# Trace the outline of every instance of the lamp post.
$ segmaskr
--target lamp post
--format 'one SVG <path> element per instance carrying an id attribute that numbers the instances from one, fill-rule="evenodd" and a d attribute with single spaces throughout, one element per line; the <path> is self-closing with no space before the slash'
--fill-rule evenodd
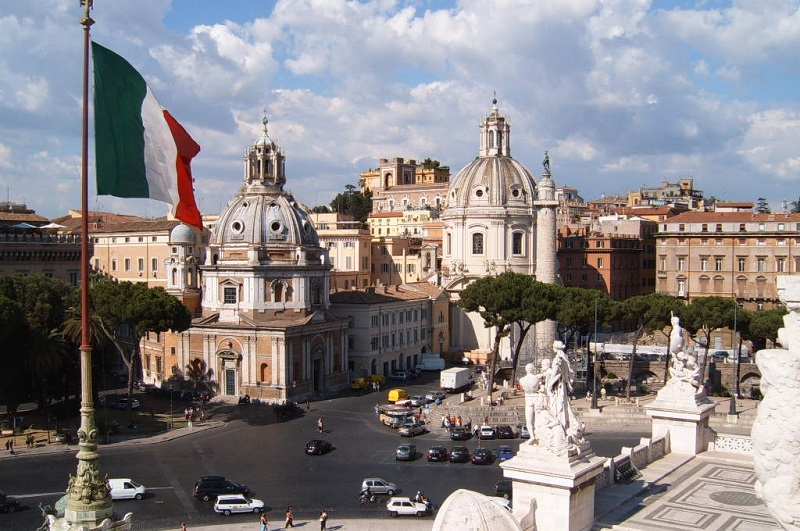
<path id="1" fill-rule="evenodd" d="M 733 376 L 734 380 L 734 387 L 729 404 L 729 415 L 736 415 L 736 400 L 739 394 L 739 380 L 738 376 L 739 360 L 739 352 L 737 338 L 737 312 L 738 302 L 734 299 L 735 304 L 734 307 L 734 326 L 732 336 L 732 347 L 734 350 L 734 372 Z"/>
<path id="2" fill-rule="evenodd" d="M 594 348 L 592 353 L 593 357 L 592 386 L 592 390 L 591 409 L 598 409 L 597 396 L 597 366 L 598 362 L 597 353 L 597 333 L 598 311 L 598 300 L 597 296 L 595 300 L 594 317 Z"/>

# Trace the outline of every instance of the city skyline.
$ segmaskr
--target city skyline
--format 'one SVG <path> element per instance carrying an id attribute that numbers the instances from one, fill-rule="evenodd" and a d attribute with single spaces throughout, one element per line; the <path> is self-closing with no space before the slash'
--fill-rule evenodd
<path id="1" fill-rule="evenodd" d="M 444 1 L 369 2 L 157 1 L 144 3 L 94 1 L 92 39 L 124 56 L 148 80 L 160 102 L 182 123 L 203 148 L 193 164 L 198 203 L 203 214 L 218 214 L 240 187 L 244 150 L 261 134 L 264 109 L 269 120 L 269 133 L 287 154 L 287 188 L 306 206 L 324 205 L 382 158 L 434 158 L 451 167 L 453 175 L 477 155 L 478 124 L 497 97 L 499 110 L 510 118 L 512 155 L 540 178 L 544 151 L 549 152 L 555 185 L 576 187 L 586 200 L 693 177 L 696 188 L 725 201 L 752 201 L 765 196 L 774 211 L 799 198 L 791 186 L 800 176 L 794 141 L 800 131 L 796 94 L 800 79 L 794 66 L 800 0 L 783 0 L 766 6 L 753 1 L 686 1 L 591 3 L 582 1 L 485 3 Z M 0 178 L 9 201 L 22 202 L 51 219 L 79 207 L 80 105 L 82 46 L 81 9 L 75 0 L 60 0 L 43 5 L 11 2 L 0 10 L 3 58 L 0 67 Z M 159 217 L 168 211 L 160 202 L 94 196 L 93 145 L 90 149 L 90 209 Z"/>

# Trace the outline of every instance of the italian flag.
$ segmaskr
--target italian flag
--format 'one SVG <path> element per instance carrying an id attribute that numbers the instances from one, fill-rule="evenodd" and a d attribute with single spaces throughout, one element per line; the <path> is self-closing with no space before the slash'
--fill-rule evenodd
<path id="1" fill-rule="evenodd" d="M 119 55 L 92 41 L 92 51 L 94 67 L 94 111 L 97 194 L 128 198 L 150 198 L 170 204 L 174 218 L 202 229 L 202 220 L 194 197 L 190 161 L 200 152 L 200 147 L 177 121 L 159 103 L 139 72 Z"/>

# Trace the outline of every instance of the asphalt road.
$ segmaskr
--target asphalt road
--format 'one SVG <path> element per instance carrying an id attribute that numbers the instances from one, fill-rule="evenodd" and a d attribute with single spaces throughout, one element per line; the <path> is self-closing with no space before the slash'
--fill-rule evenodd
<path id="1" fill-rule="evenodd" d="M 225 426 L 169 441 L 131 446 L 101 446 L 101 471 L 111 477 L 130 477 L 148 486 L 148 496 L 142 501 L 115 501 L 116 513 L 134 512 L 135 530 L 178 529 L 182 520 L 189 526 L 223 524 L 229 518 L 238 522 L 255 521 L 253 515 L 220 516 L 213 512 L 213 504 L 195 500 L 191 494 L 195 480 L 202 475 L 218 474 L 248 485 L 256 498 L 264 500 L 273 523 L 281 522 L 287 505 L 293 505 L 296 521 L 314 520 L 324 507 L 332 518 L 387 517 L 382 502 L 362 507 L 357 499 L 362 478 L 376 476 L 397 483 L 403 494 L 413 495 L 418 489 L 424 491 L 436 506 L 458 487 L 489 494 L 495 481 L 503 476 L 497 462 L 485 466 L 449 463 L 429 463 L 423 455 L 433 444 L 463 444 L 472 450 L 478 446 L 478 440 L 451 442 L 442 429 L 434 426 L 431 432 L 409 439 L 401 437 L 393 430 L 380 424 L 374 413 L 374 404 L 386 402 L 384 392 L 361 395 L 352 395 L 313 403 L 310 411 L 290 420 L 276 422 L 271 405 L 212 405 L 213 416 L 229 419 Z M 0 489 L 22 501 L 26 508 L 15 514 L 0 514 L 0 530 L 34 530 L 42 523 L 38 503 L 51 504 L 63 495 L 69 475 L 77 470 L 74 453 L 27 456 L 0 460 Z M 603 431 L 588 436 L 597 455 L 609 456 L 617 454 L 621 446 L 634 446 L 646 433 L 616 433 Z M 316 426 L 319 416 L 324 420 L 324 432 L 321 437 L 331 442 L 335 450 L 324 456 L 306 456 L 302 450 L 308 440 L 319 437 Z M 416 443 L 420 457 L 412 462 L 397 462 L 394 455 L 397 445 L 404 442 Z M 412 394 L 436 388 L 438 383 L 429 375 L 404 386 Z M 516 451 L 521 439 L 509 441 L 480 441 L 482 447 L 495 449 L 501 444 L 511 444 Z"/>

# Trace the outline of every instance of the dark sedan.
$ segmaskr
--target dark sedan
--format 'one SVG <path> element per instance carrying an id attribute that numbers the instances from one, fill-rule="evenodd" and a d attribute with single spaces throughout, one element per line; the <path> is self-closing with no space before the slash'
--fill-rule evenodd
<path id="1" fill-rule="evenodd" d="M 333 448 L 331 444 L 327 441 L 323 440 L 311 440 L 306 444 L 305 449 L 305 453 L 308 455 L 321 455 L 330 452 Z"/>
<path id="2" fill-rule="evenodd" d="M 464 427 L 453 427 L 450 431 L 450 436 L 451 440 L 467 440 L 471 438 L 472 434 L 468 428 Z"/>
<path id="3" fill-rule="evenodd" d="M 502 425 L 497 427 L 497 437 L 500 439 L 512 439 L 516 438 L 516 434 L 511 426 L 506 425 Z"/>
<path id="4" fill-rule="evenodd" d="M 470 452 L 468 448 L 464 446 L 453 446 L 450 452 L 449 460 L 452 462 L 456 462 L 461 463 L 470 461 Z"/>
<path id="5" fill-rule="evenodd" d="M 430 462 L 436 462 L 447 461 L 449 456 L 447 448 L 443 446 L 434 446 L 429 449 L 427 453 L 427 460 Z"/>
<path id="6" fill-rule="evenodd" d="M 483 465 L 492 463 L 492 454 L 491 450 L 483 448 L 479 448 L 474 450 L 471 456 L 471 460 L 472 464 Z"/>

